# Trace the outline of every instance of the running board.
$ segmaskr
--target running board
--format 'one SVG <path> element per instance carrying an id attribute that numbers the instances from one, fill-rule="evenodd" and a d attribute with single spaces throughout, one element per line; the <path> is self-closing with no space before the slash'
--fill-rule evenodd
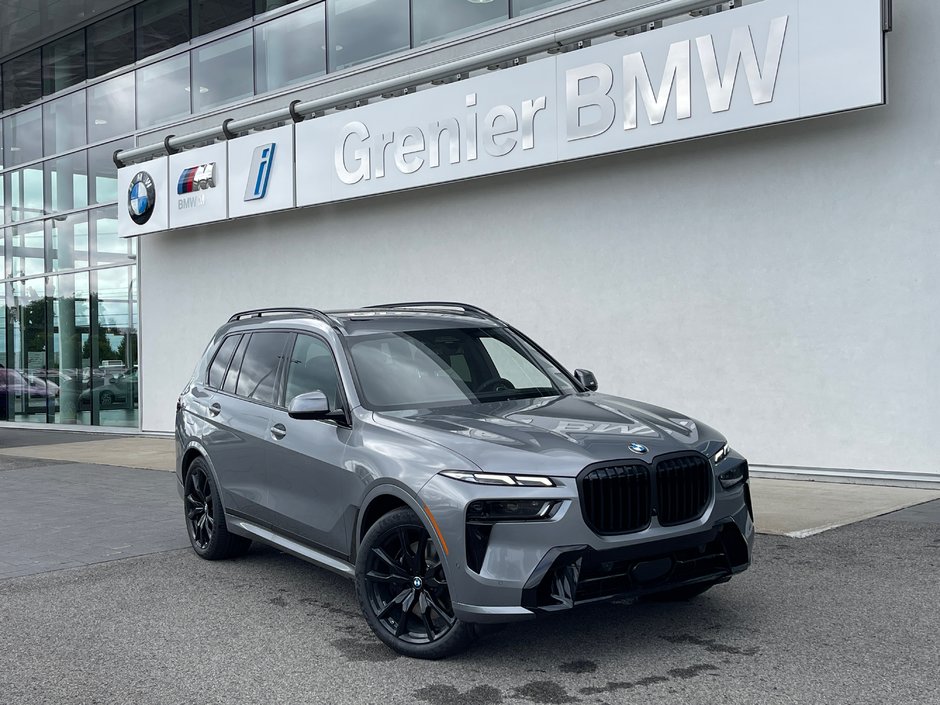
<path id="1" fill-rule="evenodd" d="M 346 577 L 352 578 L 355 574 L 355 568 L 345 561 L 289 539 L 237 517 L 226 515 L 226 521 L 230 526 L 234 525 L 248 534 L 297 557 L 309 561 Z"/>

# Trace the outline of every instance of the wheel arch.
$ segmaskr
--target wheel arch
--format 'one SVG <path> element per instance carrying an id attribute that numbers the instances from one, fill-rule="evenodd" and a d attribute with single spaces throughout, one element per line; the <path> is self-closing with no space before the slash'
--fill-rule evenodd
<path id="1" fill-rule="evenodd" d="M 186 475 L 188 470 L 193 461 L 197 459 L 202 459 L 208 468 L 214 484 L 218 491 L 219 496 L 218 501 L 222 507 L 223 513 L 225 510 L 223 496 L 223 490 L 219 480 L 218 475 L 211 460 L 203 447 L 197 441 L 189 441 L 181 456 L 179 466 L 179 481 L 185 485 Z"/>
<path id="2" fill-rule="evenodd" d="M 358 512 L 350 548 L 350 555 L 353 563 L 356 559 L 359 547 L 368 531 L 381 517 L 390 512 L 403 507 L 411 509 L 417 516 L 431 536 L 436 536 L 435 528 L 430 524 L 428 516 L 420 500 L 405 488 L 390 482 L 384 482 L 372 488 L 365 496 Z"/>

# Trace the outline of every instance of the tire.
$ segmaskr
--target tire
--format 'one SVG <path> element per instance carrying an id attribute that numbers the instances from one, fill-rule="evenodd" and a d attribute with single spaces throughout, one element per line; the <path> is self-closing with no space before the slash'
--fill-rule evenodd
<path id="1" fill-rule="evenodd" d="M 111 392 L 107 391 L 102 391 L 99 396 L 100 407 L 102 408 L 111 406 L 114 400 L 114 396 Z"/>
<path id="2" fill-rule="evenodd" d="M 231 533 L 227 530 L 224 515 L 217 488 L 205 460 L 197 457 L 188 467 L 184 484 L 184 513 L 187 529 L 191 544 L 196 554 L 205 560 L 217 560 L 229 558 L 244 554 L 250 548 L 251 540 Z"/>
<path id="3" fill-rule="evenodd" d="M 651 594 L 646 597 L 647 600 L 653 602 L 668 602 L 687 601 L 693 599 L 707 591 L 717 583 L 699 583 L 697 584 L 687 585 Z"/>
<path id="4" fill-rule="evenodd" d="M 425 659 L 440 659 L 465 651 L 474 639 L 476 629 L 454 617 L 450 595 L 436 543 L 413 511 L 402 507 L 384 515 L 368 531 L 359 549 L 356 565 L 356 592 L 359 603 L 368 624 L 379 639 L 396 652 L 409 657 Z"/>

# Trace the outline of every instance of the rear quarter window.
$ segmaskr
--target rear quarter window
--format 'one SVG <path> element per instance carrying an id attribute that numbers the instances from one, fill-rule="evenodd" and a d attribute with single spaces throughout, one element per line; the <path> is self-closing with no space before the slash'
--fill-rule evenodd
<path id="1" fill-rule="evenodd" d="M 210 365 L 207 380 L 207 385 L 215 389 L 221 388 L 222 383 L 225 373 L 228 368 L 236 348 L 241 338 L 241 335 L 232 335 L 225 338 L 219 347 Z"/>

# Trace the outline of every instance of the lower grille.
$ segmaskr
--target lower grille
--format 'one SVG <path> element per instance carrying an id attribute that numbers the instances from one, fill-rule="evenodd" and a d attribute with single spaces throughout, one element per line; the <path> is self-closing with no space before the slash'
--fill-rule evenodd
<path id="1" fill-rule="evenodd" d="M 659 524 L 666 526 L 675 525 L 694 520 L 703 513 L 710 499 L 713 482 L 713 471 L 707 459 L 697 455 L 688 455 L 663 459 L 656 463 L 657 509 Z"/>
<path id="2" fill-rule="evenodd" d="M 647 466 L 626 464 L 592 469 L 582 476 L 580 483 L 582 514 L 589 527 L 599 534 L 627 533 L 644 529 L 649 525 L 651 513 L 650 500 L 650 478 Z"/>

